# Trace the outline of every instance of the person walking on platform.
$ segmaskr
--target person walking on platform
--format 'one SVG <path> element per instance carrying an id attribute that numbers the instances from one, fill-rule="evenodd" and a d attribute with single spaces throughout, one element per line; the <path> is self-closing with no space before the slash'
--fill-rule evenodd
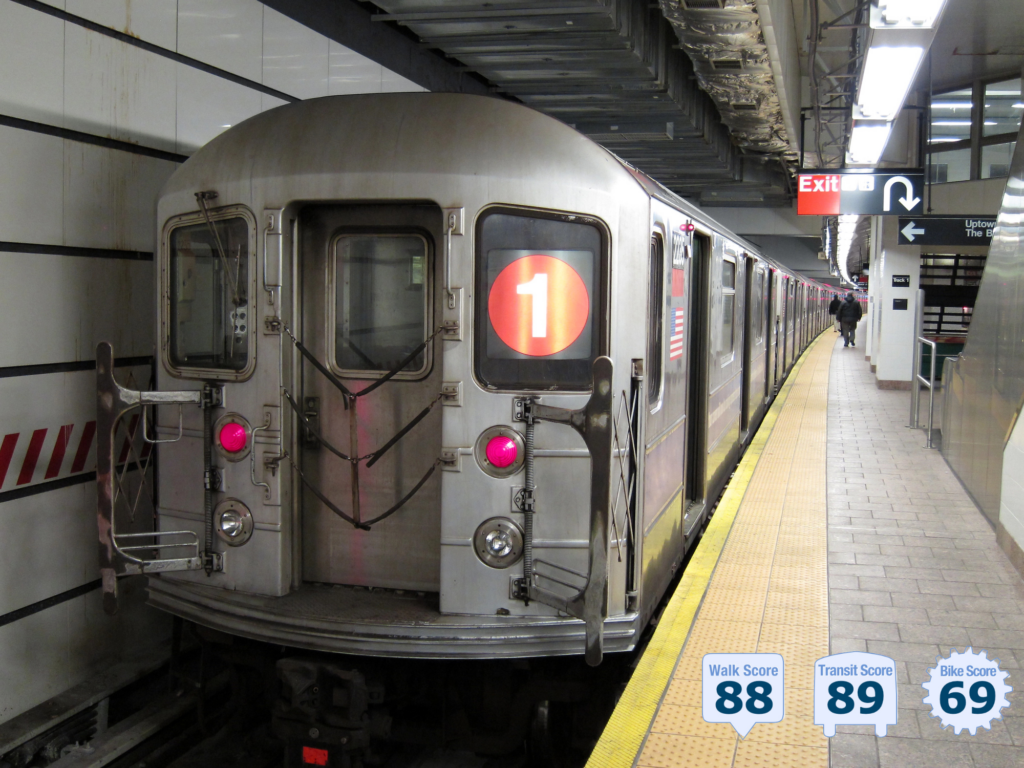
<path id="1" fill-rule="evenodd" d="M 846 297 L 839 308 L 836 315 L 841 325 L 842 334 L 844 339 L 844 347 L 855 346 L 855 335 L 857 325 L 862 317 L 862 310 L 860 304 L 855 298 L 854 293 L 850 292 Z"/>
<path id="2" fill-rule="evenodd" d="M 840 321 L 837 313 L 842 303 L 837 294 L 833 294 L 833 297 L 828 307 L 829 314 L 833 317 L 834 323 L 834 329 L 836 333 L 840 332 Z"/>

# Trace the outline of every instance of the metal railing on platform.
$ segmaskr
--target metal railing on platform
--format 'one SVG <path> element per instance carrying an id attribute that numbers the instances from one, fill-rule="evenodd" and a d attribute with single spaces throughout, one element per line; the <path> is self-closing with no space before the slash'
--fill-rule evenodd
<path id="1" fill-rule="evenodd" d="M 938 350 L 938 342 L 923 336 L 924 290 L 918 290 L 917 316 L 915 326 L 915 340 L 913 346 L 911 399 L 910 428 L 920 428 L 920 390 L 922 385 L 928 388 L 929 394 L 926 447 L 931 448 L 937 447 L 934 443 L 934 407 Z M 930 347 L 929 374 L 927 378 L 921 374 L 921 363 L 925 345 Z M 943 355 L 942 358 L 954 358 L 959 355 Z"/>

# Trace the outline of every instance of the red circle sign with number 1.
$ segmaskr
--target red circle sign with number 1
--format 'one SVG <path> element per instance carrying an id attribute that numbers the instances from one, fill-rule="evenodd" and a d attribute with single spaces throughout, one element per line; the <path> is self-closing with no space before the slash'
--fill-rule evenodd
<path id="1" fill-rule="evenodd" d="M 517 352 L 531 356 L 548 356 L 564 350 L 578 338 L 585 327 L 589 316 L 590 300 L 586 285 L 575 269 L 565 262 L 551 256 L 538 254 L 522 257 L 505 267 L 492 284 L 488 300 L 488 316 L 495 331 L 503 342 Z"/>

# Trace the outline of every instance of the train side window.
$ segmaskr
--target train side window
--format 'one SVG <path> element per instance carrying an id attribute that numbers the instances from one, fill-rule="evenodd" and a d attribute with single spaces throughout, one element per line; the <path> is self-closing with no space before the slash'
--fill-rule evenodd
<path id="1" fill-rule="evenodd" d="M 250 363 L 250 280 L 251 224 L 244 216 L 214 217 L 210 225 L 205 222 L 174 227 L 169 233 L 169 336 L 168 357 L 171 365 L 179 369 L 215 370 L 237 373 L 245 370 Z"/>
<path id="2" fill-rule="evenodd" d="M 650 276 L 648 312 L 650 326 L 648 330 L 648 402 L 652 408 L 658 404 L 661 395 L 663 366 L 664 292 L 664 251 L 663 242 L 659 234 L 651 238 L 650 265 Z"/>
<path id="3" fill-rule="evenodd" d="M 335 267 L 334 284 L 334 364 L 341 371 L 388 373 L 408 356 L 427 337 L 428 293 L 425 277 L 429 243 L 422 234 L 342 234 L 334 240 Z M 429 362 L 424 350 L 402 372 L 409 374 L 423 373 Z"/>
<path id="4" fill-rule="evenodd" d="M 736 265 L 732 260 L 724 259 L 722 270 L 722 284 L 723 296 L 720 350 L 723 357 L 732 355 L 735 347 L 735 335 L 734 331 L 735 321 L 735 289 Z"/>

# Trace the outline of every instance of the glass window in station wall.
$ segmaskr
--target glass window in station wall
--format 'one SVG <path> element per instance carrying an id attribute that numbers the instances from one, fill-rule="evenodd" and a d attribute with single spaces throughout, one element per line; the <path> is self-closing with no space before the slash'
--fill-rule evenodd
<path id="1" fill-rule="evenodd" d="M 972 111 L 972 94 L 969 88 L 934 96 L 931 107 L 931 133 L 930 140 L 933 151 L 939 144 L 966 140 L 970 139 Z"/>
<path id="2" fill-rule="evenodd" d="M 983 114 L 984 122 L 982 135 L 986 137 L 1010 133 L 1017 133 L 1021 125 L 1021 116 L 1024 111 L 1024 104 L 1021 97 L 1021 79 L 1017 78 L 1000 82 L 988 84 L 985 89 L 985 101 Z"/>
<path id="3" fill-rule="evenodd" d="M 981 178 L 1000 178 L 1009 176 L 1010 166 L 1014 151 L 1016 142 L 992 145 L 982 147 L 981 154 Z"/>
<path id="4" fill-rule="evenodd" d="M 932 183 L 942 183 L 970 180 L 970 168 L 971 152 L 970 147 L 956 150 L 942 151 L 934 151 L 930 156 L 931 163 L 930 170 L 930 176 Z"/>

